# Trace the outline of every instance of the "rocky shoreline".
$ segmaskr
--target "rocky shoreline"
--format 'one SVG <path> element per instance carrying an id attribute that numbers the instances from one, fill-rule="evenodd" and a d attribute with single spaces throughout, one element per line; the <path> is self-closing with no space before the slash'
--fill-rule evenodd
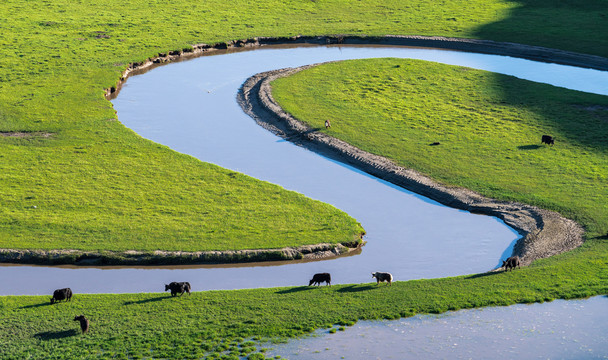
<path id="1" fill-rule="evenodd" d="M 537 258 L 550 256 L 573 248 L 581 244 L 583 231 L 579 225 L 554 213 L 520 204 L 498 203 L 467 190 L 442 187 L 412 170 L 399 168 L 385 159 L 368 154 L 361 154 L 359 149 L 349 148 L 336 139 L 316 140 L 318 134 L 300 124 L 293 128 L 283 123 L 280 107 L 275 113 L 257 100 L 247 99 L 239 94 L 241 104 L 260 124 L 277 133 L 323 154 L 357 166 L 374 175 L 452 207 L 499 217 L 522 234 L 523 238 L 516 245 L 514 253 L 522 256 L 526 265 Z M 214 44 L 196 44 L 184 49 L 165 52 L 142 61 L 129 64 L 123 72 L 117 84 L 105 90 L 106 99 L 111 99 L 117 96 L 123 83 L 132 75 L 139 74 L 164 64 L 216 53 L 244 50 L 267 46 L 344 45 L 366 45 L 426 47 L 502 55 L 608 71 L 608 58 L 534 46 L 485 40 L 418 36 L 379 36 L 375 37 L 342 35 L 328 36 L 259 37 Z M 144 252 L 136 251 L 114 252 L 92 252 L 76 250 L 34 250 L 0 249 L 0 262 L 11 263 L 97 265 L 160 265 L 229 263 L 261 261 L 328 258 L 360 250 L 361 240 L 342 244 L 323 244 L 294 248 L 230 251 L 188 252 L 168 251 Z M 552 233 L 559 237 L 559 241 L 550 240 Z M 242 94 L 252 92 L 243 87 Z"/>
<path id="2" fill-rule="evenodd" d="M 551 256 L 574 249 L 582 244 L 584 230 L 579 224 L 556 213 L 525 204 L 499 201 L 485 197 L 468 189 L 443 185 L 426 176 L 415 171 L 398 166 L 388 159 L 361 150 L 345 142 L 311 128 L 284 111 L 272 97 L 270 82 L 278 78 L 287 76 L 317 65 L 308 65 L 301 67 L 276 70 L 258 74 L 248 79 L 242 87 L 238 95 L 238 101 L 245 112 L 251 116 L 264 128 L 296 144 L 331 158 L 348 164 L 377 177 L 434 200 L 444 205 L 474 213 L 498 217 L 522 236 L 514 246 L 513 254 L 520 257 L 523 265 L 528 265 L 534 260 Z"/>

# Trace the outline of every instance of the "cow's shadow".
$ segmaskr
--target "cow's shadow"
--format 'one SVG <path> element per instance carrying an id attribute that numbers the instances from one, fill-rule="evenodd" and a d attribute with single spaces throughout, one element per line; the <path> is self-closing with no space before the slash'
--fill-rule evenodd
<path id="1" fill-rule="evenodd" d="M 173 297 L 170 295 L 164 295 L 166 296 L 161 296 L 153 298 L 146 299 L 135 301 L 126 301 L 125 300 L 124 305 L 143 304 L 160 301 L 171 298 Z"/>
<path id="2" fill-rule="evenodd" d="M 541 145 L 536 144 L 533 144 L 529 145 L 523 145 L 516 147 L 520 150 L 535 150 L 541 148 Z"/>
<path id="3" fill-rule="evenodd" d="M 33 336 L 38 339 L 47 341 L 49 340 L 60 339 L 78 335 L 79 331 L 76 329 L 69 329 L 71 330 L 54 331 L 50 331 L 38 333 Z"/>
<path id="4" fill-rule="evenodd" d="M 368 284 L 366 285 L 351 285 L 343 287 L 337 290 L 338 292 L 347 293 L 359 292 L 372 290 L 377 289 L 378 289 L 382 286 L 376 285 L 372 285 Z"/>
<path id="5" fill-rule="evenodd" d="M 51 305 L 50 302 L 44 302 L 46 303 L 42 303 L 36 304 L 28 305 L 20 307 L 20 309 L 25 309 L 36 308 L 45 306 L 49 306 Z"/>
<path id="6" fill-rule="evenodd" d="M 504 273 L 506 271 L 499 270 L 496 270 L 492 271 L 488 271 L 488 272 L 471 275 L 465 278 L 468 279 L 473 279 L 500 274 Z"/>
<path id="7" fill-rule="evenodd" d="M 280 290 L 275 293 L 280 294 L 286 294 L 299 292 L 312 290 L 313 289 L 317 287 L 315 286 L 299 286 L 301 287 L 297 287 L 281 290 Z"/>

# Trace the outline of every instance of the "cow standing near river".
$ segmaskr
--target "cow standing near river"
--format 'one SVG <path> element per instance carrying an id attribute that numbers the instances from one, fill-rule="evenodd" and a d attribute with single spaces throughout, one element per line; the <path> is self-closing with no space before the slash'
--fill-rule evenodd
<path id="1" fill-rule="evenodd" d="M 331 286 L 331 275 L 328 273 L 318 273 L 313 276 L 313 277 L 309 282 L 309 286 L 317 284 L 318 285 L 323 282 L 326 282 L 326 286 L 327 285 Z"/>
<path id="2" fill-rule="evenodd" d="M 515 267 L 519 267 L 521 266 L 521 262 L 519 257 L 517 256 L 511 256 L 513 257 L 509 257 L 507 260 L 503 261 L 503 265 L 502 265 L 505 269 L 505 271 L 507 271 L 515 269 Z"/>
<path id="3" fill-rule="evenodd" d="M 68 301 L 70 301 L 72 296 L 72 292 L 70 288 L 65 288 L 61 289 L 58 289 L 54 291 L 53 296 L 50 300 L 50 303 L 53 304 L 56 302 L 63 300 Z"/>
<path id="4" fill-rule="evenodd" d="M 392 274 L 385 272 L 374 272 L 376 273 L 372 273 L 372 278 L 376 278 L 377 280 L 377 286 L 381 282 L 387 281 L 387 285 L 391 285 L 392 286 L 393 277 Z"/>
<path id="5" fill-rule="evenodd" d="M 186 292 L 190 295 L 190 293 L 191 287 L 189 282 L 172 282 L 168 285 L 165 284 L 165 291 L 170 290 L 171 292 L 171 296 L 176 296 L 178 292 L 179 293 L 181 297 L 185 291 Z"/>

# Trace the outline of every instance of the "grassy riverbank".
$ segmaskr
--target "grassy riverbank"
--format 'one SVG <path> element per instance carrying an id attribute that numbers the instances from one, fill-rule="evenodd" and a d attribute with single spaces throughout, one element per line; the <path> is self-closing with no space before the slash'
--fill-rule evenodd
<path id="1" fill-rule="evenodd" d="M 608 190 L 604 185 L 608 179 L 608 148 L 605 141 L 608 136 L 608 97 L 573 91 L 483 71 L 414 60 L 388 59 L 373 59 L 332 63 L 306 70 L 273 83 L 273 96 L 287 111 L 316 128 L 323 128 L 324 120 L 329 118 L 333 125 L 327 133 L 369 152 L 387 157 L 404 167 L 415 169 L 437 180 L 473 190 L 495 199 L 522 202 L 557 211 L 583 225 L 591 238 L 608 233 Z M 542 134 L 552 134 L 556 139 L 555 147 L 540 144 Z"/>
<path id="2" fill-rule="evenodd" d="M 198 161 L 142 139 L 121 125 L 103 91 L 115 84 L 128 64 L 171 50 L 180 50 L 194 43 L 223 41 L 251 37 L 332 34 L 413 34 L 479 38 L 518 42 L 608 56 L 608 37 L 597 36 L 608 32 L 606 1 L 473 1 L 464 6 L 458 1 L 326 1 L 172 1 L 112 0 L 97 2 L 5 0 L 0 5 L 0 120 L 0 247 L 107 249 L 113 250 L 175 246 L 180 249 L 210 247 L 255 247 L 253 239 L 295 239 L 298 244 L 307 236 L 317 243 L 310 230 L 320 222 L 309 214 L 323 211 L 335 220 L 326 226 L 337 231 L 323 235 L 323 242 L 351 236 L 361 228 L 346 215 L 277 188 Z M 155 357 L 186 358 L 231 348 L 233 342 L 244 344 L 249 337 L 294 336 L 335 322 L 348 323 L 356 319 L 387 318 L 466 307 L 500 305 L 607 293 L 608 246 L 605 239 L 595 239 L 577 250 L 509 274 L 397 283 L 391 288 L 350 285 L 311 290 L 298 288 L 196 293 L 189 297 L 170 299 L 158 294 L 120 295 L 76 295 L 72 303 L 47 306 L 48 297 L 0 297 L 0 358 L 132 358 Z M 72 317 L 82 313 L 91 319 L 91 334 L 80 337 Z"/>
<path id="3" fill-rule="evenodd" d="M 253 352 L 260 339 L 295 336 L 336 324 L 349 325 L 360 319 L 393 319 L 421 313 L 436 313 L 467 308 L 548 301 L 558 298 L 570 299 L 608 293 L 608 239 L 591 242 L 572 252 L 536 262 L 530 267 L 506 273 L 500 272 L 444 279 L 397 282 L 390 286 L 368 283 L 327 287 L 300 287 L 248 290 L 197 292 L 172 299 L 168 294 L 74 295 L 72 302 L 49 305 L 48 296 L 16 296 L 0 297 L 0 340 L 0 359 L 43 358 L 47 359 L 80 358 L 168 358 L 191 359 L 204 357 L 216 358 L 221 354 L 232 353 L 232 360 L 236 355 Z M 90 333 L 83 336 L 73 317 L 84 313 L 90 320 Z"/>
<path id="4" fill-rule="evenodd" d="M 346 2 L 342 0 L 315 2 L 280 2 L 269 0 L 254 3 L 213 1 L 195 2 L 177 0 L 171 3 L 134 0 L 79 4 L 65 0 L 44 3 L 7 0 L 0 5 L 1 24 L 0 71 L 0 172 L 0 248 L 74 249 L 89 250 L 210 250 L 276 247 L 286 245 L 349 241 L 361 228 L 354 220 L 333 209 L 279 189 L 181 155 L 141 139 L 119 123 L 110 103 L 103 98 L 103 89 L 115 85 L 127 64 L 164 52 L 186 48 L 193 43 L 221 41 L 259 36 L 287 36 L 299 34 L 414 34 L 474 37 L 515 41 L 608 56 L 607 39 L 593 35 L 606 32 L 606 21 L 600 21 L 608 11 L 597 1 L 563 2 L 557 7 L 540 2 L 516 3 L 477 1 L 465 7 L 457 1 L 440 4 L 424 0 L 414 2 L 386 1 Z M 548 8 L 553 15 L 541 21 L 534 20 Z"/>

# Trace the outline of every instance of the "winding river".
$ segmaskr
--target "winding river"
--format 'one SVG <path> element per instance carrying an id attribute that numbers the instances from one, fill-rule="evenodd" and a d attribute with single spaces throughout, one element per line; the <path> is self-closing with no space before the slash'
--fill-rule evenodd
<path id="1" fill-rule="evenodd" d="M 155 68 L 144 75 L 130 77 L 113 103 L 120 121 L 143 137 L 206 161 L 267 181 L 334 205 L 359 220 L 367 231 L 362 254 L 321 261 L 210 266 L 136 267 L 115 267 L 93 268 L 64 266 L 58 267 L 11 265 L 0 266 L 0 276 L 4 281 L 0 295 L 21 294 L 50 294 L 53 289 L 69 286 L 77 293 L 161 292 L 165 282 L 188 279 L 194 290 L 229 289 L 301 285 L 306 283 L 314 272 L 331 272 L 334 283 L 358 283 L 371 281 L 370 271 L 391 271 L 397 280 L 443 277 L 483 272 L 495 268 L 510 252 L 519 235 L 498 219 L 449 208 L 282 140 L 260 127 L 243 112 L 234 99 L 240 86 L 252 74 L 274 69 L 335 60 L 378 57 L 394 57 L 413 58 L 471 67 L 584 91 L 608 94 L 608 74 L 600 71 L 500 56 L 431 49 L 372 46 L 301 46 L 295 47 L 263 47 L 255 50 L 227 51 Z"/>
<path id="2" fill-rule="evenodd" d="M 314 272 L 331 272 L 334 283 L 359 283 L 372 281 L 369 271 L 390 270 L 398 280 L 442 277 L 483 272 L 496 267 L 510 252 L 519 235 L 497 219 L 451 209 L 280 139 L 260 127 L 242 111 L 235 101 L 236 92 L 247 77 L 259 72 L 326 61 L 376 57 L 403 57 L 427 60 L 491 71 L 578 90 L 608 95 L 608 73 L 599 71 L 499 56 L 431 49 L 371 46 L 300 46 L 296 47 L 267 47 L 249 51 L 228 51 L 156 68 L 142 76 L 130 77 L 113 103 L 120 121 L 143 137 L 206 161 L 247 174 L 334 205 L 359 220 L 367 231 L 367 244 L 360 254 L 321 261 L 210 266 L 136 267 L 107 267 L 101 268 L 0 265 L 1 295 L 50 294 L 53 289 L 69 286 L 77 293 L 161 292 L 165 283 L 175 280 L 192 282 L 193 290 L 228 289 L 304 285 Z M 598 358 L 606 355 L 606 296 L 590 300 L 464 311 L 436 316 L 421 316 L 389 322 L 361 322 L 341 333 L 305 340 L 292 341 L 288 346 L 278 346 L 273 353 L 294 358 L 403 358 L 475 357 L 479 358 L 536 357 Z M 488 345 L 500 349 L 493 355 L 488 353 Z"/>

